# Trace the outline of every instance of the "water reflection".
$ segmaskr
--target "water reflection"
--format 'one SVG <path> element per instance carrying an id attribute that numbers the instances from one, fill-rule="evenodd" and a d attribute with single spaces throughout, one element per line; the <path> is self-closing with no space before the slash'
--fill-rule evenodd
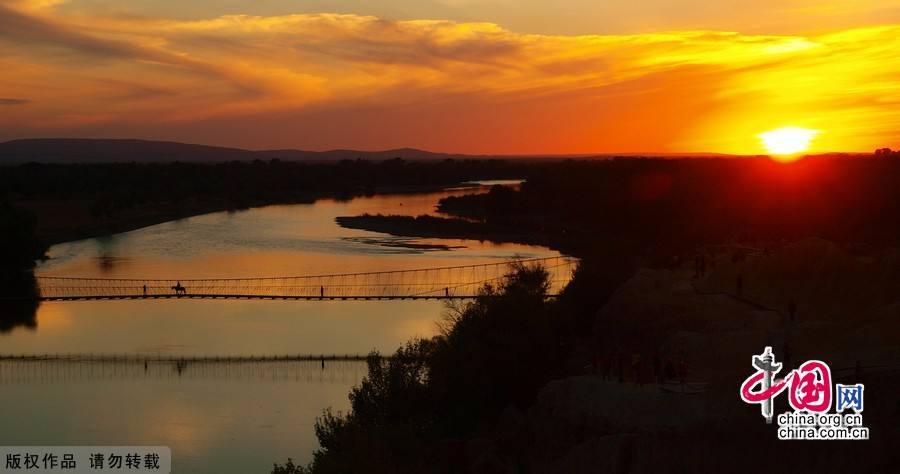
<path id="1" fill-rule="evenodd" d="M 0 385 L 6 384 L 72 382 L 95 382 L 101 380 L 163 380 L 174 381 L 179 379 L 210 380 L 240 380 L 251 382 L 262 380 L 269 382 L 337 383 L 344 385 L 357 383 L 366 372 L 365 360 L 324 359 L 296 360 L 258 360 L 218 358 L 152 359 L 118 356 L 99 358 L 92 354 L 79 355 L 65 355 L 60 358 L 44 358 L 37 356 L 26 358 L 11 357 L 0 360 Z"/>
<path id="2" fill-rule="evenodd" d="M 358 382 L 356 368 L 326 365 L 324 372 L 314 364 L 310 367 L 233 367 L 229 369 L 185 368 L 180 377 L 170 368 L 159 367 L 159 377 L 148 368 L 148 376 L 142 375 L 143 365 L 133 367 L 133 376 L 123 375 L 124 366 L 62 366 L 34 365 L 16 369 L 27 378 L 0 385 L 3 406 L 16 408 L 0 411 L 0 445 L 169 445 L 173 450 L 174 472 L 197 474 L 231 472 L 269 472 L 272 462 L 291 456 L 307 463 L 317 442 L 312 429 L 315 418 L 328 406 L 342 412 L 349 408 L 347 394 L 351 386 Z M 7 377 L 9 366 L 0 362 L 0 378 Z M 280 370 L 294 371 L 287 376 L 274 376 Z M 84 377 L 92 371 L 106 375 Z M 361 371 L 364 364 L 356 363 Z"/>
<path id="3" fill-rule="evenodd" d="M 539 247 L 510 244 L 494 244 L 469 240 L 404 238 L 373 232 L 341 228 L 333 221 L 336 217 L 364 214 L 434 214 L 437 202 L 441 197 L 476 192 L 477 187 L 421 194 L 380 195 L 341 201 L 327 199 L 311 204 L 270 206 L 242 211 L 214 213 L 161 224 L 100 239 L 90 239 L 53 246 L 49 252 L 50 259 L 40 264 L 37 272 L 47 275 L 122 278 L 196 278 L 320 274 L 444 266 L 503 259 L 517 253 L 524 257 L 550 256 L 556 253 Z"/>
<path id="4" fill-rule="evenodd" d="M 37 331 L 14 330 L 0 337 L 0 352 L 8 354 L 81 353 L 110 353 L 182 355 L 213 355 L 220 354 L 243 355 L 313 353 L 367 353 L 374 348 L 383 352 L 393 351 L 412 336 L 428 337 L 435 333 L 437 320 L 444 307 L 437 301 L 409 301 L 401 302 L 379 301 L 328 301 L 162 300 L 158 301 L 108 301 L 46 302 L 40 305 Z"/>
<path id="5" fill-rule="evenodd" d="M 315 362 L 287 367 L 283 365 L 214 366 L 169 364 L 112 366 L 77 364 L 0 368 L 0 377 L 11 376 L 0 391 L 0 405 L 17 409 L 0 411 L 0 426 L 17 428 L 0 430 L 0 444 L 171 445 L 178 473 L 267 472 L 272 463 L 290 457 L 305 464 L 317 445 L 313 429 L 314 419 L 327 407 L 346 411 L 348 391 L 365 369 L 358 362 L 349 373 L 328 363 L 324 372 Z M 90 239 L 53 246 L 36 271 L 46 275 L 110 278 L 202 278 L 324 274 L 441 267 L 495 262 L 514 256 L 533 258 L 559 255 L 543 247 L 449 239 L 410 239 L 338 227 L 334 217 L 364 214 L 434 214 L 438 198 L 478 191 L 466 188 L 421 194 L 385 195 L 216 213 L 174 221 L 100 239 Z M 112 353 L 199 356 L 219 354 L 235 355 L 391 352 L 413 336 L 433 336 L 444 305 L 434 301 L 232 301 L 169 300 L 165 301 L 109 301 L 47 302 L 38 306 L 0 308 L 0 354 Z"/>
<path id="6" fill-rule="evenodd" d="M 367 213 L 434 214 L 439 198 L 487 190 L 468 187 L 420 194 L 375 195 L 342 201 L 327 199 L 308 204 L 261 207 L 243 211 L 215 213 L 178 220 L 104 238 L 60 244 L 49 249 L 50 259 L 40 264 L 36 272 L 46 275 L 112 278 L 171 278 L 264 277 L 429 268 L 496 262 L 515 256 L 524 258 L 557 256 L 556 252 L 537 246 L 489 243 L 470 240 L 406 238 L 339 227 L 334 217 Z M 410 337 L 432 335 L 443 306 L 434 302 L 320 302 L 174 301 L 102 302 L 48 302 L 41 305 L 31 326 L 40 330 L 25 333 L 7 325 L 7 334 L 0 336 L 0 352 L 10 353 L 115 351 L 137 352 L 148 346 L 180 346 L 174 353 L 199 354 L 329 352 L 365 353 L 370 350 L 392 351 Z"/>

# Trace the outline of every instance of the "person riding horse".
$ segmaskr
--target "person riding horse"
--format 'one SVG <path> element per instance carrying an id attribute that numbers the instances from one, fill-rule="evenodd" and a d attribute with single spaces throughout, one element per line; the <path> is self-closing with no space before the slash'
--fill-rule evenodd
<path id="1" fill-rule="evenodd" d="M 171 287 L 171 288 L 175 293 L 177 295 L 186 295 L 186 289 L 185 287 L 181 285 L 180 281 L 176 283 L 176 285 Z"/>

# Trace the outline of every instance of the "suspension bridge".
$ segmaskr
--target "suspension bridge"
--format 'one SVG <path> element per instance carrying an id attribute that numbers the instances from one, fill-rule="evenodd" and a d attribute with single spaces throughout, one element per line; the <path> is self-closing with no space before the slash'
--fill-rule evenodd
<path id="1" fill-rule="evenodd" d="M 403 270 L 317 275 L 274 277 L 191 279 L 153 279 L 87 278 L 37 275 L 39 299 L 50 301 L 159 299 L 236 299 L 311 300 L 401 300 L 445 299 L 469 299 L 477 297 L 486 285 L 498 285 L 507 277 L 514 266 L 541 267 L 549 274 L 548 297 L 558 296 L 571 279 L 578 262 L 577 258 L 562 256 L 511 260 L 490 263 Z"/>

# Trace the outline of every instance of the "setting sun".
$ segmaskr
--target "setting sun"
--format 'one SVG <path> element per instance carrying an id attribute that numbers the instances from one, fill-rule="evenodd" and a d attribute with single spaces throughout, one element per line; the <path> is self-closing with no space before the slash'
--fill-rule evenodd
<path id="1" fill-rule="evenodd" d="M 807 151 L 812 140 L 818 135 L 820 131 L 796 127 L 785 127 L 762 133 L 758 135 L 761 140 L 763 145 L 770 154 L 785 157 L 795 155 Z"/>

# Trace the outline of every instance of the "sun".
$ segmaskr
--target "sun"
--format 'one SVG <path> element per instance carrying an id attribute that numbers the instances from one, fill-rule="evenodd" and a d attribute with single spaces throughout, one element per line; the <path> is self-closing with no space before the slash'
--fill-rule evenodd
<path id="1" fill-rule="evenodd" d="M 809 129 L 797 127 L 784 127 L 765 132 L 758 135 L 765 149 L 778 161 L 794 161 L 797 155 L 808 150 L 813 139 L 819 134 L 818 130 Z"/>

